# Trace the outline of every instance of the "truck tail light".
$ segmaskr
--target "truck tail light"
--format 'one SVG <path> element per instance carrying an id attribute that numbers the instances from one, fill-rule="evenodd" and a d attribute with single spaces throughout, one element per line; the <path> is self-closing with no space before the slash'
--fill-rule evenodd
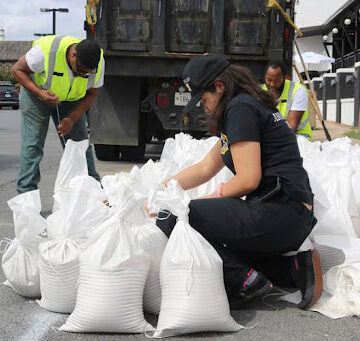
<path id="1" fill-rule="evenodd" d="M 181 80 L 177 79 L 173 80 L 172 80 L 170 84 L 171 84 L 172 87 L 177 88 L 179 87 Z"/>
<path id="2" fill-rule="evenodd" d="M 170 104 L 170 97 L 168 93 L 166 92 L 158 92 L 156 96 L 156 105 L 159 106 L 169 106 Z"/>
<path id="3" fill-rule="evenodd" d="M 284 39 L 287 43 L 288 42 L 290 41 L 290 29 L 288 28 L 287 27 L 284 31 Z"/>
<path id="4" fill-rule="evenodd" d="M 15 91 L 14 89 L 13 94 L 17 96 L 19 95 L 19 92 L 16 90 Z"/>

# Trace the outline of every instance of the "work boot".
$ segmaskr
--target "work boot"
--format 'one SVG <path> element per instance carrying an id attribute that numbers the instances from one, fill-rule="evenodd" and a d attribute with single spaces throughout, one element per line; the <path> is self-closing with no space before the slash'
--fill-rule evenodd
<path id="1" fill-rule="evenodd" d="M 251 283 L 247 286 L 246 280 L 243 286 L 234 290 L 231 294 L 229 299 L 230 303 L 230 308 L 234 310 L 241 309 L 245 304 L 254 299 L 264 295 L 269 292 L 273 288 L 273 284 L 261 273 L 254 271 L 256 276 Z"/>
<path id="2" fill-rule="evenodd" d="M 302 296 L 302 300 L 297 306 L 302 309 L 306 309 L 310 307 L 316 303 L 319 299 L 322 293 L 323 289 L 322 273 L 321 269 L 320 258 L 318 252 L 314 250 L 307 251 L 298 253 L 295 257 L 296 279 L 297 287 L 301 290 Z"/>

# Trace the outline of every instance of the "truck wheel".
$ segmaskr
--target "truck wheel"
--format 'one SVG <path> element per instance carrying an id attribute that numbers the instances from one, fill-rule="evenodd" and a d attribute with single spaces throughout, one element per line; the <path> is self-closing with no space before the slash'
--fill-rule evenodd
<path id="1" fill-rule="evenodd" d="M 109 145 L 95 144 L 94 147 L 96 156 L 98 160 L 105 161 L 115 161 L 119 160 L 119 154 L 120 150 L 118 145 Z"/>
<path id="2" fill-rule="evenodd" d="M 121 150 L 121 156 L 123 161 L 141 161 L 144 159 L 145 149 L 146 144 L 141 142 L 139 146 L 127 146 L 121 147 L 120 152 Z"/>
<path id="3" fill-rule="evenodd" d="M 12 107 L 13 110 L 18 110 L 19 109 L 19 105 L 15 105 L 13 106 Z"/>

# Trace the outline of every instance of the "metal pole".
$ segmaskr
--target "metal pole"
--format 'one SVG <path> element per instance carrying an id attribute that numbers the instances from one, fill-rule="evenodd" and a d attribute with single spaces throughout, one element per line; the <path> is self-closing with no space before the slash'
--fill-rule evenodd
<path id="1" fill-rule="evenodd" d="M 56 10 L 54 9 L 52 9 L 53 15 L 53 35 L 57 34 L 56 33 Z"/>

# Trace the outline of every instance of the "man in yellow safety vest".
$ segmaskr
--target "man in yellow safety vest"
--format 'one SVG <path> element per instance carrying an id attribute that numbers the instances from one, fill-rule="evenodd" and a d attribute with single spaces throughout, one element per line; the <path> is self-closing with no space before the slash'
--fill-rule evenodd
<path id="1" fill-rule="evenodd" d="M 88 139 L 86 116 L 85 114 L 95 100 L 99 89 L 103 84 L 105 63 L 102 50 L 97 43 L 91 40 L 83 40 L 68 36 L 63 37 L 53 35 L 44 37 L 33 42 L 32 48 L 16 62 L 12 69 L 12 73 L 21 85 L 19 101 L 21 110 L 22 137 L 20 167 L 18 175 L 17 191 L 21 193 L 36 189 L 40 178 L 39 164 L 43 156 L 43 150 L 48 128 L 50 115 L 56 126 L 63 148 L 67 139 L 78 141 Z M 95 169 L 93 154 L 90 145 L 86 152 L 89 175 L 99 180 L 99 176 Z"/>
<path id="2" fill-rule="evenodd" d="M 278 110 L 287 121 L 289 126 L 296 134 L 304 136 L 310 140 L 313 140 L 313 135 L 309 120 L 308 103 L 308 96 L 306 88 L 299 83 L 290 81 L 285 78 L 286 70 L 284 63 L 277 61 L 270 61 L 265 68 L 265 83 L 262 87 L 266 90 L 269 90 L 278 101 Z"/>

